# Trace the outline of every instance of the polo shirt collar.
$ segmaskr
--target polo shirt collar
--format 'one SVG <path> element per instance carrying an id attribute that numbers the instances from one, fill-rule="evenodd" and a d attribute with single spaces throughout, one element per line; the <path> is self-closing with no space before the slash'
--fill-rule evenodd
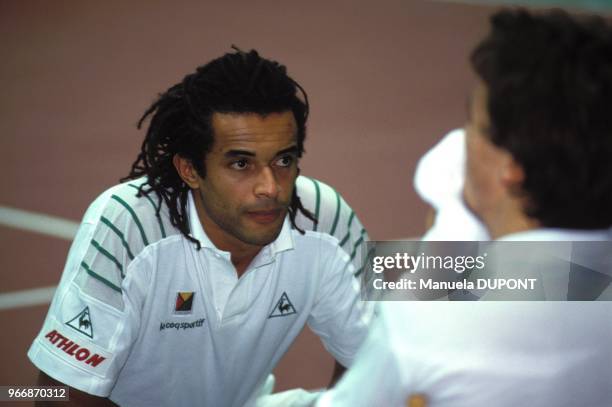
<path id="1" fill-rule="evenodd" d="M 293 237 L 291 231 L 292 229 L 288 214 L 283 222 L 283 226 L 280 233 L 276 239 L 269 245 L 271 249 L 272 254 L 275 255 L 280 252 L 293 249 L 294 245 Z"/>
<path id="2" fill-rule="evenodd" d="M 203 248 L 209 248 L 215 251 L 222 252 L 221 250 L 217 249 L 215 245 L 210 240 L 206 234 L 199 219 L 197 212 L 195 203 L 193 197 L 193 192 L 190 190 L 188 194 L 188 216 L 189 226 L 192 237 L 198 240 Z"/>
<path id="3" fill-rule="evenodd" d="M 189 224 L 191 235 L 198 240 L 203 248 L 208 248 L 221 253 L 227 253 L 217 248 L 206 234 L 199 219 L 193 197 L 193 192 L 189 190 L 187 203 L 188 209 Z M 292 228 L 288 216 L 286 216 L 280 233 L 276 239 L 271 243 L 262 248 L 261 253 L 266 253 L 273 257 L 278 253 L 295 248 L 294 247 L 294 242 L 291 230 Z"/>

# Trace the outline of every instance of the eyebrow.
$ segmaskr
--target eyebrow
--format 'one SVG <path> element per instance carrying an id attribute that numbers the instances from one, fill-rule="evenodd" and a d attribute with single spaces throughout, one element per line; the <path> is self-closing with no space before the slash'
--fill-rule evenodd
<path id="1" fill-rule="evenodd" d="M 298 149 L 297 145 L 292 145 L 294 146 L 289 147 L 278 152 L 277 152 L 276 156 L 287 154 L 296 154 L 298 153 Z"/>
<path id="2" fill-rule="evenodd" d="M 230 150 L 224 153 L 224 157 L 230 158 L 242 156 L 247 156 L 254 157 L 257 155 L 256 154 L 250 151 L 244 150 Z"/>
<path id="3" fill-rule="evenodd" d="M 230 150 L 223 154 L 226 158 L 245 157 L 243 156 L 252 157 L 256 157 L 256 154 L 254 152 L 246 150 Z M 298 154 L 298 148 L 296 144 L 292 146 L 284 149 L 277 152 L 275 156 L 291 153 L 292 154 Z"/>

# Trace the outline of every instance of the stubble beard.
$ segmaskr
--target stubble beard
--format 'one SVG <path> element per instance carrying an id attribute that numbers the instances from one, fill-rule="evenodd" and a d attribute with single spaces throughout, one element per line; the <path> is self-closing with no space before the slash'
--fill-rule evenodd
<path id="1" fill-rule="evenodd" d="M 203 192 L 200 188 L 200 198 L 204 210 L 210 219 L 223 231 L 245 244 L 263 247 L 273 242 L 279 236 L 288 212 L 289 203 L 284 203 L 274 202 L 274 207 L 280 207 L 282 212 L 275 224 L 275 228 L 270 230 L 254 231 L 250 233 L 247 225 L 243 221 L 247 216 L 248 210 L 253 208 L 239 208 L 235 210 L 231 210 L 226 206 L 222 205 L 218 207 L 206 200 Z"/>

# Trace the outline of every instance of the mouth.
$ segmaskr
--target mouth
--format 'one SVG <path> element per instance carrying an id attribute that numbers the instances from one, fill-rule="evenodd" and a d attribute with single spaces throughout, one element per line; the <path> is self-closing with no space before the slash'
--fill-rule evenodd
<path id="1" fill-rule="evenodd" d="M 283 210 L 281 208 L 266 210 L 249 211 L 245 214 L 252 220 L 259 224 L 263 225 L 273 223 L 278 220 L 279 217 L 283 214 Z"/>

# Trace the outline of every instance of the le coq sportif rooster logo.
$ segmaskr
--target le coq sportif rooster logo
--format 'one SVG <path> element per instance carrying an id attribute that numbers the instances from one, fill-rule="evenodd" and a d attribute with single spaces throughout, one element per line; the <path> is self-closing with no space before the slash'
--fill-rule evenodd
<path id="1" fill-rule="evenodd" d="M 292 315 L 297 313 L 297 312 L 285 291 L 283 293 L 270 314 L 268 318 L 282 317 Z"/>

